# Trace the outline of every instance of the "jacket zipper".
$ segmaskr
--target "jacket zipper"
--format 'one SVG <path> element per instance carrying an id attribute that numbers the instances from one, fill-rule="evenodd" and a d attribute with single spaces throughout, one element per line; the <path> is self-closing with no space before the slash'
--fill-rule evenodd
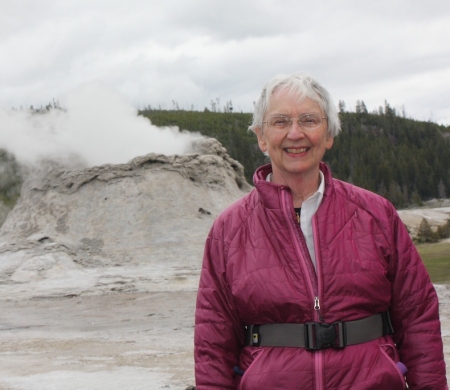
<path id="1" fill-rule="evenodd" d="M 285 190 L 281 192 L 283 210 L 286 217 L 287 217 L 289 229 L 293 238 L 294 246 L 298 254 L 302 260 L 301 265 L 305 274 L 311 296 L 313 297 L 313 308 L 315 308 L 315 303 L 319 296 L 318 291 L 318 285 L 317 278 L 315 273 L 314 266 L 311 260 L 309 260 L 309 268 L 306 261 L 309 257 L 307 255 L 306 260 L 300 245 L 300 235 L 302 234 L 300 229 L 294 218 L 292 209 L 292 199 Z M 306 247 L 306 242 L 303 242 L 304 246 Z"/>
<path id="2" fill-rule="evenodd" d="M 316 311 L 320 311 L 320 301 L 318 296 L 317 295 L 314 299 L 314 308 Z"/>
<path id="3" fill-rule="evenodd" d="M 316 256 L 316 265 L 317 271 L 314 270 L 314 266 L 309 256 L 304 256 L 302 249 L 300 246 L 301 236 L 302 235 L 300 227 L 296 224 L 291 210 L 292 206 L 292 200 L 286 191 L 281 191 L 283 210 L 289 222 L 288 225 L 293 238 L 294 246 L 301 259 L 301 265 L 305 274 L 311 296 L 313 297 L 314 321 L 319 322 L 323 321 L 320 311 L 319 279 L 316 272 L 319 272 L 319 262 L 320 262 L 316 245 L 316 238 L 314 241 Z M 315 390 L 324 390 L 323 377 L 323 351 L 314 351 L 315 383 Z M 314 218 L 313 219 L 313 223 L 314 237 L 316 237 L 316 230 Z M 307 247 L 305 241 L 303 246 Z M 308 267 L 307 260 L 309 260 L 309 265 Z"/>
<path id="4" fill-rule="evenodd" d="M 313 216 L 312 222 L 314 242 L 314 246 L 316 262 L 316 277 L 318 289 L 318 296 L 316 296 L 317 299 L 316 314 L 320 322 L 325 322 L 321 313 L 320 301 L 319 297 L 322 292 L 322 281 L 319 275 L 321 275 L 321 262 L 320 249 L 318 243 L 318 231 L 316 223 L 316 218 L 317 217 Z M 323 366 L 323 361 L 324 351 L 320 350 L 316 351 L 315 358 L 315 378 L 316 390 L 321 390 L 325 389 L 323 378 L 324 371 Z"/>

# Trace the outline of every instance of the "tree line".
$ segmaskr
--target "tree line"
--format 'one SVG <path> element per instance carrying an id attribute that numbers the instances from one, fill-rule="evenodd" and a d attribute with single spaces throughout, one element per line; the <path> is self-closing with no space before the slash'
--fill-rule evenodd
<path id="1" fill-rule="evenodd" d="M 419 121 L 400 116 L 387 103 L 378 110 L 371 113 L 367 112 L 364 102 L 358 102 L 356 112 L 346 112 L 344 103 L 339 103 L 342 132 L 335 138 L 333 148 L 325 154 L 324 160 L 330 167 L 335 177 L 377 193 L 388 199 L 398 208 L 406 207 L 413 204 L 420 205 L 422 201 L 435 198 L 444 199 L 450 194 L 450 128 L 427 121 Z M 200 133 L 206 136 L 217 138 L 227 150 L 230 156 L 243 164 L 247 181 L 251 184 L 254 170 L 268 161 L 258 148 L 255 135 L 247 130 L 252 118 L 250 113 L 215 112 L 205 109 L 205 111 L 164 110 L 147 108 L 139 113 L 150 119 L 153 124 L 159 126 L 177 126 L 181 129 Z"/>
<path id="2" fill-rule="evenodd" d="M 375 192 L 387 198 L 399 209 L 411 205 L 421 205 L 422 201 L 435 198 L 440 199 L 448 198 L 450 191 L 450 128 L 428 121 L 417 121 L 398 114 L 388 103 L 371 113 L 367 111 L 364 102 L 358 100 L 355 112 L 346 112 L 345 103 L 341 101 L 339 105 L 339 113 L 342 124 L 342 132 L 335 139 L 333 148 L 325 154 L 324 160 L 330 167 L 335 177 Z M 169 110 L 147 108 L 138 112 L 157 126 L 177 126 L 181 129 L 200 133 L 206 136 L 218 139 L 227 150 L 230 156 L 240 162 L 244 167 L 247 181 L 251 183 L 255 169 L 269 160 L 258 148 L 255 135 L 248 130 L 252 117 L 250 113 L 233 112 L 231 100 L 221 111 L 205 109 L 204 111 L 190 111 L 177 109 Z M 0 149 L 0 201 L 11 208 L 19 196 L 22 182 L 22 170 L 12 154 Z M 30 110 L 38 115 L 53 109 L 61 109 L 58 102 L 54 101 L 44 108 Z"/>

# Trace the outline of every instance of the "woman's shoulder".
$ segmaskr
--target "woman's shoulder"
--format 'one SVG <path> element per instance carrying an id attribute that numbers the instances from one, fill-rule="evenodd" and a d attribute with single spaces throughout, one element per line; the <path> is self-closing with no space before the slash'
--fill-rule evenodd
<path id="1" fill-rule="evenodd" d="M 344 202 L 351 202 L 358 208 L 367 211 L 371 214 L 383 215 L 389 218 L 395 216 L 396 212 L 395 208 L 389 200 L 378 194 L 358 186 L 337 179 L 333 179 L 333 185 L 336 196 Z"/>
<path id="2" fill-rule="evenodd" d="M 231 204 L 220 213 L 213 223 L 213 230 L 218 230 L 216 229 L 225 230 L 229 234 L 233 235 L 233 233 L 243 225 L 254 213 L 257 208 L 260 201 L 258 193 L 255 188 L 253 190 Z"/>
<path id="3" fill-rule="evenodd" d="M 389 243 L 400 225 L 402 225 L 400 218 L 395 208 L 390 201 L 380 195 L 349 183 L 333 179 L 334 187 L 334 194 L 328 202 L 326 207 L 321 210 L 321 215 L 324 221 L 328 221 L 330 215 L 336 215 L 336 220 L 345 223 L 351 220 L 358 224 L 358 228 L 363 232 L 372 229 L 376 224 L 380 237 L 384 237 Z"/>

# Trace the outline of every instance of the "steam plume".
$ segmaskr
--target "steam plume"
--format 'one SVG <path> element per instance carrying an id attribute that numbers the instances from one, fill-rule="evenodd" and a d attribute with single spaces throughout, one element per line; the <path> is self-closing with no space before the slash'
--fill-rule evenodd
<path id="1" fill-rule="evenodd" d="M 68 94 L 60 101 L 65 110 L 53 110 L 40 114 L 22 110 L 0 110 L 0 147 L 14 154 L 18 161 L 27 165 L 34 164 L 41 159 L 50 159 L 71 165 L 76 162 L 88 166 L 99 165 L 107 163 L 125 163 L 137 156 L 153 152 L 163 154 L 184 154 L 191 151 L 192 142 L 202 136 L 180 131 L 177 127 L 161 128 L 152 125 L 148 119 L 137 115 L 137 110 L 124 100 L 120 94 L 98 83 L 90 83 L 82 86 Z"/>

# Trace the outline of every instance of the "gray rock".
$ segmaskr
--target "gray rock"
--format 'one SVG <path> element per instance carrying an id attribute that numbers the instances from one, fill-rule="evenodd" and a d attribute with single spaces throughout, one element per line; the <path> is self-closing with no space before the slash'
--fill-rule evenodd
<path id="1" fill-rule="evenodd" d="M 52 161 L 42 166 L 24 183 L 19 201 L 10 213 L 0 230 L 0 289 L 7 284 L 11 288 L 20 284 L 21 291 L 38 294 L 41 289 L 51 289 L 55 294 L 80 293 L 95 293 L 109 291 L 142 291 L 172 288 L 174 283 L 190 288 L 196 284 L 206 236 L 213 220 L 225 207 L 252 189 L 246 182 L 242 165 L 229 157 L 225 150 L 216 139 L 204 139 L 195 145 L 196 153 L 171 156 L 153 154 L 137 157 L 126 164 L 99 166 L 85 169 L 67 170 Z"/>

